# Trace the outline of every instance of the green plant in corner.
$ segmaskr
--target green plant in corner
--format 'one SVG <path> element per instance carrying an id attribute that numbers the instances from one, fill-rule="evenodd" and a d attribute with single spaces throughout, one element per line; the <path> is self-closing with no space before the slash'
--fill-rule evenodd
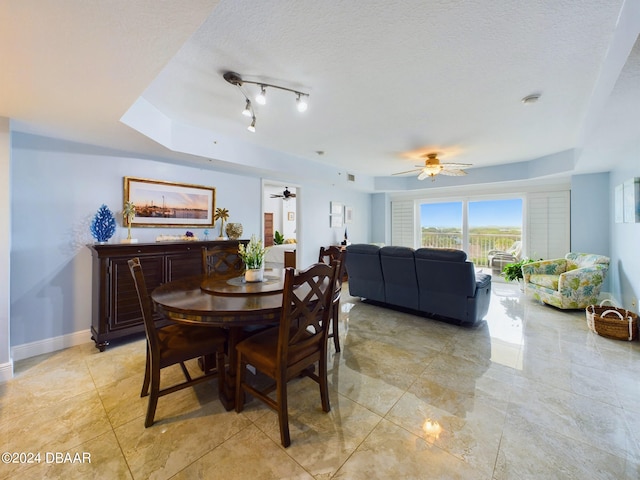
<path id="1" fill-rule="evenodd" d="M 282 245 L 284 242 L 284 235 L 283 235 L 279 232 L 276 230 L 274 234 L 274 245 Z"/>
<path id="2" fill-rule="evenodd" d="M 506 264 L 503 268 L 501 275 L 508 281 L 513 281 L 523 279 L 522 265 L 534 262 L 534 259 L 524 258 L 517 262 Z"/>

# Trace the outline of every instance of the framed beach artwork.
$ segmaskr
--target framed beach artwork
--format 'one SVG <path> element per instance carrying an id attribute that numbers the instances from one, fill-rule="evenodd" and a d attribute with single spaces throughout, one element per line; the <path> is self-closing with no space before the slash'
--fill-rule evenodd
<path id="1" fill-rule="evenodd" d="M 130 177 L 124 177 L 124 202 L 132 202 L 135 206 L 135 216 L 131 225 L 137 227 L 213 227 L 215 222 L 214 218 L 215 204 L 215 188 L 204 186 Z"/>

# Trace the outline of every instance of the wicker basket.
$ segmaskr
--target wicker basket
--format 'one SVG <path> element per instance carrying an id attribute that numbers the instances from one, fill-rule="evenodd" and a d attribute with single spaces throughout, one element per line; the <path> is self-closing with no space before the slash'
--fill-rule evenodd
<path id="1" fill-rule="evenodd" d="M 586 314 L 587 324 L 590 330 L 599 335 L 604 337 L 621 340 L 634 341 L 638 339 L 638 316 L 633 312 L 613 306 L 603 304 L 606 302 L 612 303 L 608 300 L 604 300 L 598 305 L 591 305 L 586 308 Z"/>

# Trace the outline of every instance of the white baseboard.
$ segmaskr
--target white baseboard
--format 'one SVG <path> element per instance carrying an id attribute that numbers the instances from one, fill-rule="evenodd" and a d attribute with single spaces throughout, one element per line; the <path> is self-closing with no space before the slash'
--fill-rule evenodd
<path id="1" fill-rule="evenodd" d="M 11 355 L 14 362 L 42 354 L 49 353 L 66 348 L 82 344 L 91 342 L 91 331 L 88 329 L 68 334 L 59 336 L 34 342 L 24 344 L 11 347 Z"/>
<path id="2" fill-rule="evenodd" d="M 0 364 L 0 384 L 6 382 L 12 378 L 13 378 L 13 362 L 11 361 L 7 363 Z"/>

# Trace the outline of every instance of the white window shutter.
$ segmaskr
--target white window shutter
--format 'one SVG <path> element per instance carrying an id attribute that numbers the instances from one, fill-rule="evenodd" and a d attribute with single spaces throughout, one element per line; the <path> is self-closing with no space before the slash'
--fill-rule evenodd
<path id="1" fill-rule="evenodd" d="M 391 207 L 391 229 L 392 233 L 391 240 L 392 245 L 410 247 L 414 247 L 416 234 L 415 233 L 415 202 L 412 200 L 408 201 L 393 201 Z"/>
<path id="2" fill-rule="evenodd" d="M 570 191 L 560 191 L 558 192 L 544 192 L 527 195 L 527 202 L 526 245 L 527 256 L 536 260 L 541 258 L 546 259 L 563 258 L 570 250 Z"/>

